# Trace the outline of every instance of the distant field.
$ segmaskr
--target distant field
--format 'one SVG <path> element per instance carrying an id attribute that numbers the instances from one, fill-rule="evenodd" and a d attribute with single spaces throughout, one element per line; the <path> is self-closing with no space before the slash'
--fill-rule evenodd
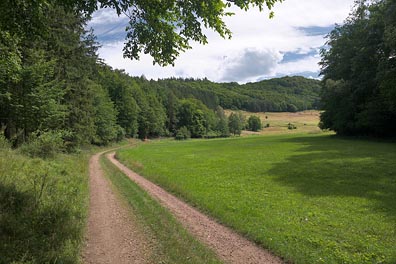
<path id="1" fill-rule="evenodd" d="M 213 140 L 196 140 L 181 142 L 166 140 L 142 144 L 135 148 L 118 151 L 118 157 L 126 164 L 146 177 L 170 190 L 246 236 L 288 260 L 298 263 L 396 263 L 396 144 L 392 143 L 342 139 L 329 134 L 285 134 L 281 135 L 258 136 Z"/>
<path id="2" fill-rule="evenodd" d="M 306 111 L 298 112 L 294 113 L 290 112 L 269 112 L 253 113 L 249 112 L 241 111 L 243 115 L 247 118 L 251 115 L 259 116 L 264 127 L 267 124 L 271 125 L 259 132 L 255 132 L 243 131 L 242 135 L 257 134 L 271 134 L 300 133 L 304 132 L 311 133 L 317 133 L 321 131 L 318 126 L 319 122 L 320 111 L 314 110 L 308 110 Z M 294 130 L 288 130 L 288 123 L 294 124 L 298 128 Z M 233 111 L 229 110 L 226 110 L 226 114 L 228 115 Z"/>

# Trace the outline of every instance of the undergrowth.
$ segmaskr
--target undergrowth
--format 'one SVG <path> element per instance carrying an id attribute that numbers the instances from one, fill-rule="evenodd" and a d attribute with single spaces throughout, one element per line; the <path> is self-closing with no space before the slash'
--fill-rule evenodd
<path id="1" fill-rule="evenodd" d="M 50 155 L 52 157 L 46 159 L 29 157 L 9 148 L 9 144 L 2 139 L 0 143 L 0 250 L 0 263 L 27 263 L 31 264 L 48 263 L 80 263 L 80 250 L 87 212 L 88 200 L 88 154 L 82 154 L 66 155 L 62 154 Z"/>

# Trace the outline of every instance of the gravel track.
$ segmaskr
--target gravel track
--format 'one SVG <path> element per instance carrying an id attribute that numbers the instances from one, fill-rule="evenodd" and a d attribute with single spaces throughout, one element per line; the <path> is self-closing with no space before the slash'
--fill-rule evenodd
<path id="1" fill-rule="evenodd" d="M 82 254 L 83 263 L 90 264 L 105 264 L 148 263 L 150 248 L 150 244 L 137 225 L 136 221 L 126 207 L 114 193 L 108 180 L 105 178 L 99 162 L 99 157 L 104 153 L 98 153 L 91 158 L 89 163 L 90 175 L 89 185 L 90 189 L 90 193 L 89 214 L 84 248 Z"/>
<path id="2" fill-rule="evenodd" d="M 243 264 L 265 264 L 282 263 L 281 259 L 273 255 L 268 251 L 258 246 L 252 242 L 246 239 L 230 229 L 222 225 L 205 215 L 146 179 L 132 171 L 115 159 L 115 153 L 111 153 L 106 155 L 108 159 L 122 171 L 126 175 L 170 211 L 181 223 L 189 232 L 209 247 L 213 249 L 220 258 L 226 263 Z M 122 262 L 113 262 L 117 264 Z"/>

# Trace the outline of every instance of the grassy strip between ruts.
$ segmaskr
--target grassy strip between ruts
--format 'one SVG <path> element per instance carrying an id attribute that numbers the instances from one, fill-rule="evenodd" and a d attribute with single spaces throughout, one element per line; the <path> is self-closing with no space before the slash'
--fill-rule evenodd
<path id="1" fill-rule="evenodd" d="M 199 264 L 204 263 L 221 263 L 212 251 L 204 246 L 189 234 L 177 221 L 170 213 L 126 176 L 115 167 L 109 160 L 102 156 L 101 159 L 101 164 L 107 177 L 111 180 L 111 182 L 120 195 L 129 205 L 129 207 L 140 225 L 144 233 L 154 241 L 153 244 L 154 249 L 151 255 L 151 259 L 150 263 L 170 263 L 174 264 L 195 263 Z"/>
<path id="2" fill-rule="evenodd" d="M 89 156 L 87 152 L 71 155 L 60 154 L 51 159 L 30 158 L 8 148 L 0 148 L 0 263 L 27 263 L 31 264 L 52 263 L 67 263 L 74 264 L 80 262 L 80 252 L 87 213 L 88 199 L 88 160 Z"/>
<path id="3" fill-rule="evenodd" d="M 165 140 L 142 144 L 132 149 L 119 150 L 117 156 L 122 162 L 151 180 L 163 186 L 253 240 L 288 260 L 297 263 L 396 263 L 396 144 L 389 142 L 378 142 L 354 139 L 346 139 L 324 134 L 313 135 L 305 134 L 298 134 L 210 140 L 201 140 L 181 142 Z"/>

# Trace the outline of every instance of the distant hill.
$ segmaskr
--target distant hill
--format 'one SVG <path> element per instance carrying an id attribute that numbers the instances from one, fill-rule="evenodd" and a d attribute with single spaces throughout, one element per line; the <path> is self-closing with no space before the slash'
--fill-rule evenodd
<path id="1" fill-rule="evenodd" d="M 195 98 L 201 101 L 210 108 L 214 109 L 219 105 L 226 109 L 235 109 L 244 110 L 252 112 L 263 112 L 267 111 L 278 112 L 286 111 L 291 112 L 300 111 L 310 109 L 318 109 L 319 105 L 320 81 L 297 76 L 293 77 L 288 77 L 276 78 L 253 83 L 249 83 L 241 85 L 237 83 L 215 83 L 205 79 L 201 80 L 191 79 L 179 79 L 173 78 L 154 81 L 150 81 L 150 89 L 156 89 L 159 94 L 170 91 L 178 98 Z"/>

